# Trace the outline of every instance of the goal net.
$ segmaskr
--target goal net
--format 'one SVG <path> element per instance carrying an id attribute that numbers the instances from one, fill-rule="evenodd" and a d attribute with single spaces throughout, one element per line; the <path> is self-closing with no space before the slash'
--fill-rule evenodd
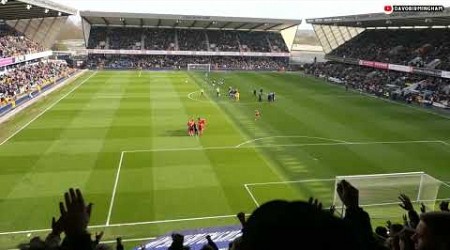
<path id="1" fill-rule="evenodd" d="M 187 70 L 190 71 L 197 71 L 206 72 L 210 72 L 211 68 L 211 64 L 188 64 L 187 66 Z"/>
<path id="2" fill-rule="evenodd" d="M 336 186 L 340 181 L 344 179 L 359 190 L 359 204 L 372 215 L 377 216 L 389 216 L 390 212 L 397 217 L 401 216 L 398 197 L 401 193 L 405 194 L 410 198 L 412 202 L 417 204 L 416 209 L 421 202 L 427 207 L 427 211 L 434 210 L 435 205 L 438 200 L 450 198 L 449 185 L 423 172 L 411 172 L 409 173 L 377 174 L 371 175 L 362 175 L 336 176 L 335 181 Z M 344 211 L 343 205 L 336 190 L 335 189 L 333 203 L 336 207 L 338 211 Z"/>

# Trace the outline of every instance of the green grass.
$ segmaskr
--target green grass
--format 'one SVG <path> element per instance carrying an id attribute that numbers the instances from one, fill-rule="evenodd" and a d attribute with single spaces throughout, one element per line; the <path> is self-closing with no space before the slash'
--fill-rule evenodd
<path id="1" fill-rule="evenodd" d="M 315 79 L 294 74 L 268 73 L 211 73 L 212 78 L 224 77 L 227 83 L 221 88 L 223 94 L 229 86 L 238 87 L 241 93 L 241 102 L 234 102 L 224 97 L 217 98 L 212 87 L 206 84 L 202 74 L 181 72 L 100 71 L 87 80 L 91 72 L 29 108 L 8 122 L 1 125 L 0 140 L 4 140 L 73 89 L 80 86 L 0 147 L 0 196 L 0 232 L 6 232 L 49 228 L 51 217 L 58 214 L 58 204 L 64 191 L 71 187 L 81 187 L 87 199 L 95 204 L 90 224 L 99 226 L 95 230 L 105 230 L 105 239 L 110 240 L 117 236 L 135 238 L 156 236 L 174 230 L 237 223 L 233 217 L 184 221 L 179 219 L 232 215 L 240 211 L 251 213 L 256 205 L 245 188 L 244 184 L 333 178 L 338 175 L 352 175 L 423 171 L 441 180 L 450 181 L 450 144 L 450 118 L 388 102 L 344 90 Z M 306 199 L 311 195 L 320 198 L 327 206 L 332 202 L 334 181 L 319 180 L 305 183 L 248 186 L 258 203 L 273 199 Z M 199 138 L 186 136 L 186 123 L 189 118 L 206 117 L 208 124 L 204 136 Z M 27 240 L 26 233 L 0 234 L 0 245 L 9 248 Z M 254 88 L 277 92 L 276 103 L 258 103 L 252 94 Z M 386 218 L 395 212 L 401 222 L 401 211 L 393 207 L 384 207 Z M 110 226 L 104 227 L 107 221 L 114 186 L 116 191 L 110 217 Z M 253 120 L 255 108 L 261 110 L 263 116 L 257 121 Z M 439 193 L 440 198 L 450 198 L 450 191 L 445 189 Z M 385 220 L 379 208 L 372 208 L 373 213 Z M 400 141 L 427 141 L 431 142 L 375 143 L 369 142 L 396 142 Z M 115 226 L 116 224 L 150 222 L 146 224 Z M 201 88 L 205 89 L 205 97 L 198 94 Z M 120 174 L 116 184 L 116 175 L 120 166 Z M 37 232 L 32 235 L 42 235 L 46 232 Z M 388 193 L 395 199 L 397 194 Z M 345 142 L 363 142 L 350 144 Z"/>

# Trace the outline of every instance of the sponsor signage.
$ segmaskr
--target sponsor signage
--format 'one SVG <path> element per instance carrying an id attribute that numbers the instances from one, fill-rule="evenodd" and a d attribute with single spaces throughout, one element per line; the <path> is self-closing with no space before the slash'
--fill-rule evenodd
<path id="1" fill-rule="evenodd" d="M 37 59 L 44 57 L 50 56 L 52 55 L 52 51 L 46 51 L 37 53 L 31 54 L 29 54 L 24 56 L 24 60 L 27 61 Z"/>
<path id="2" fill-rule="evenodd" d="M 393 64 L 389 64 L 388 67 L 389 70 L 404 72 L 411 73 L 413 69 L 412 68 L 411 66 L 399 65 Z"/>
<path id="3" fill-rule="evenodd" d="M 11 57 L 7 58 L 1 58 L 0 61 L 0 67 L 8 66 L 9 65 L 14 63 L 14 57 Z"/>
<path id="4" fill-rule="evenodd" d="M 189 246 L 191 250 L 199 250 L 207 243 L 206 236 L 210 235 L 212 242 L 213 240 L 220 250 L 224 249 L 228 249 L 229 243 L 241 235 L 241 226 L 229 226 L 225 227 L 206 228 L 194 230 L 189 230 L 178 232 L 173 232 L 179 234 L 184 235 L 184 245 Z M 142 246 L 135 247 L 134 250 L 167 250 L 172 242 L 172 233 L 170 233 L 157 238 L 150 242 Z"/>
<path id="5" fill-rule="evenodd" d="M 386 63 L 371 61 L 359 60 L 359 65 L 364 66 L 380 69 L 388 69 L 388 64 Z"/>
<path id="6" fill-rule="evenodd" d="M 446 78 L 450 78 L 450 71 L 442 71 L 441 73 L 441 77 Z"/>
<path id="7" fill-rule="evenodd" d="M 440 77 L 441 75 L 441 70 L 438 70 L 426 68 L 419 68 L 413 67 L 413 73 L 425 75 L 432 76 Z"/>

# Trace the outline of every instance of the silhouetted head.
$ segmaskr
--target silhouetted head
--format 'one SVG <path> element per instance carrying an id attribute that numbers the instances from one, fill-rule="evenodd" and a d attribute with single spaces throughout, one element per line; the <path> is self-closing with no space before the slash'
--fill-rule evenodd
<path id="1" fill-rule="evenodd" d="M 450 249 L 450 212 L 429 212 L 427 213 L 421 214 L 419 223 L 416 229 L 415 233 L 412 237 L 416 245 L 416 249 L 422 250 L 435 249 Z"/>
<path id="2" fill-rule="evenodd" d="M 358 244 L 348 224 L 341 219 L 333 216 L 327 211 L 323 211 L 308 203 L 300 201 L 290 202 L 279 200 L 275 200 L 264 204 L 255 210 L 249 218 L 243 232 L 243 240 L 241 249 L 248 250 L 285 249 L 358 249 Z"/>

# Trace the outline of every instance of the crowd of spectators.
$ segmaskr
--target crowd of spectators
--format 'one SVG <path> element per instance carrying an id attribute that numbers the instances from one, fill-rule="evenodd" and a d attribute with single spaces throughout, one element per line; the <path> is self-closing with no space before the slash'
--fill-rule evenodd
<path id="1" fill-rule="evenodd" d="M 143 31 L 144 33 L 145 49 L 150 50 L 176 50 L 175 43 L 175 34 L 172 29 L 152 29 L 148 28 Z"/>
<path id="2" fill-rule="evenodd" d="M 106 47 L 107 41 L 107 37 L 108 37 L 107 33 L 107 29 L 106 29 L 102 27 L 92 27 L 90 31 L 88 45 L 87 47 L 90 49 L 109 49 Z"/>
<path id="3" fill-rule="evenodd" d="M 212 69 L 221 70 L 280 70 L 288 67 L 288 58 L 284 57 L 242 57 L 220 56 L 161 56 L 139 55 L 117 56 L 113 56 L 89 55 L 88 66 L 91 68 L 113 68 L 117 69 L 122 68 L 162 69 L 187 69 L 188 64 L 210 64 Z"/>
<path id="4" fill-rule="evenodd" d="M 207 34 L 209 40 L 210 48 L 213 51 L 239 51 L 239 45 L 237 36 L 237 32 L 233 31 L 229 31 L 225 32 L 214 30 L 209 30 L 208 29 Z"/>
<path id="5" fill-rule="evenodd" d="M 271 32 L 267 34 L 267 37 L 270 43 L 272 49 L 271 50 L 275 52 L 288 52 L 288 48 L 282 37 L 280 33 L 275 33 Z"/>
<path id="6" fill-rule="evenodd" d="M 344 85 L 348 88 L 352 88 L 361 91 L 376 95 L 394 99 L 402 100 L 409 103 L 416 102 L 422 104 L 427 104 L 440 103 L 445 106 L 450 107 L 450 79 L 412 74 L 403 73 L 394 71 L 380 70 L 361 66 L 330 62 L 325 63 L 317 63 L 306 65 L 306 73 L 314 75 Z"/>
<path id="7" fill-rule="evenodd" d="M 9 68 L 5 74 L 0 75 L 0 98 L 1 104 L 6 104 L 10 100 L 14 100 L 21 95 L 28 93 L 33 90 L 38 86 L 42 86 L 49 83 L 53 80 L 61 78 L 71 73 L 73 71 L 66 64 L 49 62 L 50 63 L 42 62 L 37 62 L 33 63 L 19 65 Z"/>
<path id="8" fill-rule="evenodd" d="M 241 51 L 248 52 L 252 51 L 253 52 L 270 52 L 271 50 L 268 40 L 267 35 L 265 32 L 239 32 L 238 34 L 241 46 Z"/>
<path id="9" fill-rule="evenodd" d="M 331 55 L 342 57 L 359 59 L 389 63 L 414 66 L 440 69 L 445 70 L 450 70 L 450 30 L 446 29 L 400 29 L 396 30 L 367 30 L 356 37 L 340 46 L 335 50 L 331 52 Z"/>
<path id="10" fill-rule="evenodd" d="M 141 48 L 142 36 L 142 32 L 140 29 L 136 28 L 123 28 L 113 27 L 108 30 L 109 42 L 109 49 L 119 49 L 140 50 Z"/>
<path id="11" fill-rule="evenodd" d="M 190 51 L 206 51 L 208 50 L 207 46 L 206 37 L 204 30 L 193 30 L 181 29 L 179 30 L 178 31 L 178 40 L 179 50 Z"/>
<path id="12" fill-rule="evenodd" d="M 31 40 L 27 38 L 22 34 L 16 31 L 5 24 L 0 24 L 0 58 L 21 56 L 27 54 L 39 52 L 43 50 L 41 46 Z"/>
<path id="13" fill-rule="evenodd" d="M 359 190 L 346 180 L 342 180 L 337 184 L 336 191 L 345 208 L 345 215 L 337 216 L 336 207 L 325 208 L 317 199 L 311 198 L 307 201 L 297 201 L 273 200 L 261 205 L 247 218 L 243 212 L 238 213 L 237 217 L 242 225 L 242 235 L 229 243 L 229 250 L 261 250 L 284 249 L 308 249 L 329 250 L 333 249 L 364 250 L 450 250 L 450 218 L 449 203 L 445 201 L 440 202 L 440 211 L 427 212 L 425 205 L 421 204 L 420 208 L 421 214 L 416 211 L 409 197 L 404 194 L 399 195 L 399 204 L 406 214 L 399 214 L 398 220 L 403 223 L 394 223 L 387 221 L 386 226 L 379 226 L 373 230 L 369 214 L 359 204 Z M 93 203 L 86 203 L 80 189 L 70 189 L 64 195 L 64 201 L 59 204 L 60 215 L 51 219 L 51 231 L 45 239 L 34 237 L 27 243 L 20 245 L 21 249 L 30 249 L 37 250 L 56 249 L 69 250 L 112 249 L 112 247 L 101 243 L 103 232 L 95 233 L 94 239 L 88 229 Z M 172 243 L 167 249 L 172 250 L 189 250 L 190 246 L 184 245 L 184 236 L 175 232 L 172 236 Z M 205 244 L 201 250 L 219 250 L 212 237 L 206 235 Z M 115 249 L 120 250 L 126 248 L 118 237 Z M 146 249 L 145 244 L 139 248 Z M 60 238 L 63 232 L 66 237 Z"/>
<path id="14" fill-rule="evenodd" d="M 180 29 L 158 28 L 123 28 L 92 27 L 88 44 L 88 49 L 123 49 L 138 50 L 142 49 L 153 50 L 171 50 L 194 51 L 232 51 L 237 52 L 241 51 L 248 52 L 288 52 L 287 46 L 282 38 L 281 34 L 272 32 L 260 32 L 217 30 Z"/>

